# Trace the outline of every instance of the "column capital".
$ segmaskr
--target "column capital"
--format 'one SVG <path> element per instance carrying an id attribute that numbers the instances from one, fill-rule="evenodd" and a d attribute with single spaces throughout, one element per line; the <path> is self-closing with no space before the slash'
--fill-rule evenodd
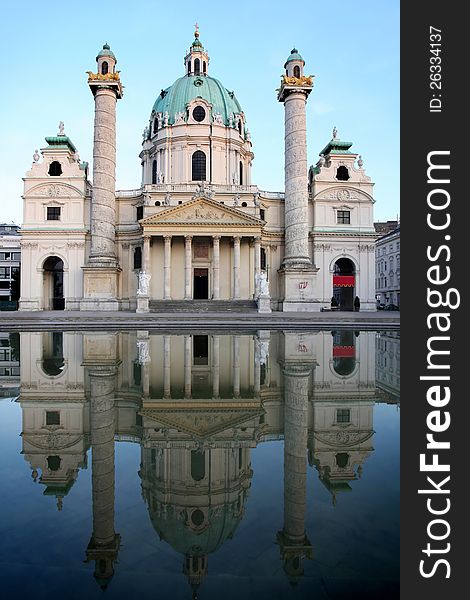
<path id="1" fill-rule="evenodd" d="M 191 242 L 193 238 L 193 236 L 191 235 L 185 235 L 184 238 L 186 242 Z"/>
<path id="2" fill-rule="evenodd" d="M 171 242 L 172 238 L 172 234 L 164 234 L 163 237 L 166 243 L 167 242 Z"/>
<path id="3" fill-rule="evenodd" d="M 143 237 L 144 242 L 149 242 L 151 240 L 152 236 L 153 235 L 148 234 L 144 234 Z"/>
<path id="4" fill-rule="evenodd" d="M 239 244 L 241 240 L 241 238 L 242 236 L 235 235 L 237 236 L 232 236 L 233 241 L 235 244 Z"/>
<path id="5" fill-rule="evenodd" d="M 212 238 L 215 243 L 215 241 L 219 242 L 221 238 L 221 236 L 219 235 L 213 235 Z"/>

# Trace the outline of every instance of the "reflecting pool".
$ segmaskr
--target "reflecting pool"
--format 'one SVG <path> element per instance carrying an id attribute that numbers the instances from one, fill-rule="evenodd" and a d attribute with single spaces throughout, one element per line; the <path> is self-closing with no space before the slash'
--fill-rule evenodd
<path id="1" fill-rule="evenodd" d="M 90 332 L 0 333 L 0 471 L 2 486 L 0 557 L 3 598 L 101 598 L 105 598 L 232 599 L 368 599 L 399 598 L 399 333 L 364 331 L 257 331 L 234 334 L 222 330 L 214 333 Z"/>

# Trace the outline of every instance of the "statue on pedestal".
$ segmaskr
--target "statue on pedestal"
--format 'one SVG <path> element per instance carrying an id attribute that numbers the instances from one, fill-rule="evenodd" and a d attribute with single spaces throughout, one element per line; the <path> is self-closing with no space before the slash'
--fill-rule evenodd
<path id="1" fill-rule="evenodd" d="M 149 282 L 151 278 L 150 274 L 149 276 L 145 271 L 139 271 L 138 277 L 139 283 L 138 285 L 137 296 L 148 296 L 149 294 Z"/>

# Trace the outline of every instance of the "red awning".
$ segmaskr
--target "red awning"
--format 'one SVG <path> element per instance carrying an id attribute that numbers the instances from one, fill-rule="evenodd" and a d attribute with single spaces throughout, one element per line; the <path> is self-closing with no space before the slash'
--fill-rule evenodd
<path id="1" fill-rule="evenodd" d="M 340 287 L 354 287 L 355 283 L 355 276 L 353 275 L 334 275 L 333 278 L 333 286 Z"/>
<path id="2" fill-rule="evenodd" d="M 336 358 L 347 357 L 354 358 L 355 356 L 355 347 L 353 346 L 334 346 L 333 349 L 333 357 Z"/>

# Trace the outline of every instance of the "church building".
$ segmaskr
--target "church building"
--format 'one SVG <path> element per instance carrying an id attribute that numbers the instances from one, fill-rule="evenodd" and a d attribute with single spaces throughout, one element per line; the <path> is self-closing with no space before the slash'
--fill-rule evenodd
<path id="1" fill-rule="evenodd" d="M 313 87 L 313 76 L 304 74 L 305 62 L 295 47 L 286 60 L 276 99 L 285 107 L 285 192 L 263 191 L 252 181 L 253 145 L 245 114 L 234 93 L 210 74 L 209 57 L 197 32 L 184 60 L 184 73 L 156 97 L 144 131 L 141 151 L 142 181 L 135 190 L 116 190 L 116 103 L 124 96 L 116 57 L 107 43 L 98 54 L 96 71 L 88 71 L 88 84 L 94 97 L 95 111 L 92 173 L 79 156 L 61 121 L 57 135 L 46 138 L 46 147 L 34 153 L 32 166 L 24 178 L 24 218 L 22 228 L 22 261 L 20 310 L 122 310 L 142 312 L 173 310 L 198 310 L 319 311 L 335 305 L 344 310 L 352 310 L 357 296 L 361 310 L 375 310 L 375 231 L 373 223 L 373 184 L 366 174 L 361 156 L 351 151 L 352 143 L 340 140 L 336 127 L 314 166 L 307 167 L 306 104 Z"/>

